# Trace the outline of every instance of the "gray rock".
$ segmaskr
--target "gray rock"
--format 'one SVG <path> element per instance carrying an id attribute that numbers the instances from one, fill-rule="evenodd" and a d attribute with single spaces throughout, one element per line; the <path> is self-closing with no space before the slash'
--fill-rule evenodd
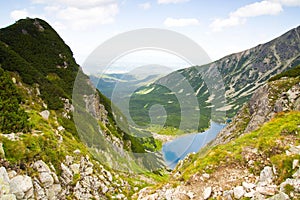
<path id="1" fill-rule="evenodd" d="M 243 187 L 244 186 L 238 186 L 233 189 L 234 197 L 237 199 L 239 199 L 243 197 L 246 192 L 245 191 Z"/>
<path id="2" fill-rule="evenodd" d="M 2 167 L 0 169 L 0 180 L 1 178 L 4 182 L 9 183 L 10 180 L 8 174 L 6 170 L 6 168 Z"/>
<path id="3" fill-rule="evenodd" d="M 73 163 L 74 159 L 72 156 L 69 156 L 67 155 L 65 160 L 67 161 L 65 161 L 67 165 L 71 165 Z"/>
<path id="4" fill-rule="evenodd" d="M 13 194 L 6 194 L 2 196 L 1 195 L 1 200 L 16 200 L 16 196 Z"/>
<path id="5" fill-rule="evenodd" d="M 210 175 L 206 173 L 205 173 L 201 176 L 205 179 L 209 179 L 210 177 Z"/>
<path id="6" fill-rule="evenodd" d="M 300 160 L 297 159 L 293 160 L 292 170 L 293 169 L 294 169 L 299 166 L 299 161 Z"/>
<path id="7" fill-rule="evenodd" d="M 260 173 L 259 181 L 261 184 L 259 185 L 264 185 L 272 183 L 274 176 L 272 167 L 268 166 L 266 166 Z"/>
<path id="8" fill-rule="evenodd" d="M 3 143 L 0 143 L 0 158 L 5 158 L 5 152 L 3 148 Z"/>
<path id="9" fill-rule="evenodd" d="M 0 170 L 0 197 L 2 193 L 3 194 L 8 194 L 10 191 L 9 179 L 5 168 L 3 167 L 1 167 Z"/>
<path id="10" fill-rule="evenodd" d="M 11 179 L 17 175 L 17 172 L 13 170 L 12 170 L 8 172 L 8 175 L 10 179 Z"/>
<path id="11" fill-rule="evenodd" d="M 286 194 L 282 192 L 279 192 L 279 194 L 277 194 L 268 199 L 269 200 L 290 200 L 289 196 Z"/>
<path id="12" fill-rule="evenodd" d="M 78 149 L 77 149 L 73 151 L 73 153 L 78 155 L 82 152 Z"/>
<path id="13" fill-rule="evenodd" d="M 211 195 L 212 191 L 212 187 L 206 187 L 203 192 L 203 197 L 204 199 L 208 199 Z"/>
<path id="14" fill-rule="evenodd" d="M 15 195 L 17 199 L 21 199 L 24 198 L 24 197 L 26 193 L 27 192 L 33 189 L 33 186 L 32 181 L 30 177 L 25 175 L 19 175 L 11 179 L 10 184 L 10 192 Z M 30 194 L 26 195 L 28 199 L 29 198 L 33 197 L 33 191 L 32 194 Z"/>
<path id="15" fill-rule="evenodd" d="M 61 164 L 62 173 L 61 177 L 65 185 L 69 184 L 72 180 L 73 179 L 73 175 L 71 171 L 67 166 L 62 163 Z"/>
<path id="16" fill-rule="evenodd" d="M 300 168 L 291 176 L 296 179 L 296 178 L 300 178 Z"/>
<path id="17" fill-rule="evenodd" d="M 254 197 L 255 195 L 255 191 L 253 190 L 249 192 L 244 195 L 245 197 L 250 198 Z"/>
<path id="18" fill-rule="evenodd" d="M 260 193 L 261 194 L 270 196 L 275 195 L 275 194 L 277 190 L 277 186 L 275 185 L 271 185 L 273 186 L 258 186 L 256 189 L 256 191 Z"/>
<path id="19" fill-rule="evenodd" d="M 62 189 L 60 184 L 53 184 L 55 185 L 51 185 L 51 187 L 47 189 L 46 190 L 46 194 L 48 198 L 48 199 L 53 200 L 57 199 L 57 195 L 61 192 L 61 188 Z"/>
<path id="20" fill-rule="evenodd" d="M 43 186 L 45 187 L 49 187 L 54 184 L 54 180 L 51 174 L 53 173 L 51 171 L 47 164 L 45 164 L 41 159 L 33 164 L 33 168 L 37 170 L 39 173 L 39 179 Z"/>
<path id="21" fill-rule="evenodd" d="M 286 179 L 283 183 L 280 184 L 280 190 L 281 192 L 285 192 L 285 186 L 288 184 L 294 187 L 295 191 L 296 192 L 300 192 L 300 179 L 291 179 L 290 178 Z"/>
<path id="22" fill-rule="evenodd" d="M 232 199 L 233 191 L 231 190 L 227 191 L 224 191 L 223 194 L 223 198 L 226 200 L 232 200 L 233 198 Z"/>
<path id="23" fill-rule="evenodd" d="M 62 126 L 60 126 L 56 129 L 60 132 L 61 132 L 65 130 L 66 129 Z"/>
<path id="24" fill-rule="evenodd" d="M 36 199 L 41 200 L 41 199 L 45 199 L 46 197 L 45 191 L 41 186 L 38 180 L 37 179 L 36 177 L 33 182 L 34 187 L 36 196 Z"/>
<path id="25" fill-rule="evenodd" d="M 52 184 L 53 186 L 54 180 L 50 173 L 44 172 L 43 172 L 39 174 L 39 179 L 45 188 L 46 187 L 50 187 Z"/>
<path id="26" fill-rule="evenodd" d="M 80 172 L 80 164 L 74 164 L 70 165 L 70 167 L 71 171 L 72 169 L 73 174 L 79 174 Z"/>
<path id="27" fill-rule="evenodd" d="M 265 200 L 265 196 L 259 193 L 260 192 L 255 192 L 253 198 L 252 196 L 251 200 Z"/>
<path id="28" fill-rule="evenodd" d="M 85 169 L 84 174 L 87 175 L 91 175 L 93 172 L 93 167 L 89 167 Z"/>
<path id="29" fill-rule="evenodd" d="M 40 116 L 41 115 L 43 119 L 48 120 L 50 115 L 50 112 L 47 110 L 43 110 L 45 111 L 40 112 Z"/>
<path id="30" fill-rule="evenodd" d="M 104 195 L 107 191 L 108 193 L 108 189 L 109 190 L 107 186 L 103 184 L 101 184 L 102 192 Z"/>
<path id="31" fill-rule="evenodd" d="M 118 196 L 117 194 L 115 198 L 118 199 L 124 199 L 125 197 L 125 195 L 123 194 L 118 194 Z"/>
<path id="32" fill-rule="evenodd" d="M 294 146 L 292 144 L 289 150 L 291 153 L 292 154 L 296 155 L 300 155 L 300 146 Z"/>
<path id="33" fill-rule="evenodd" d="M 256 185 L 252 183 L 243 182 L 242 185 L 246 190 L 248 190 L 252 189 L 256 187 Z"/>

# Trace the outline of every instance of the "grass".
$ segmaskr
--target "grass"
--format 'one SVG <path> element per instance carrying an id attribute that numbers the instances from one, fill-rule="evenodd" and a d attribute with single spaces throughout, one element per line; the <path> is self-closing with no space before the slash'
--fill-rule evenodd
<path id="1" fill-rule="evenodd" d="M 182 135 L 186 133 L 185 131 L 172 127 L 164 127 L 157 125 L 153 124 L 146 130 L 148 131 L 156 133 L 160 135 L 172 135 L 170 136 Z M 196 132 L 195 130 L 194 132 Z"/>

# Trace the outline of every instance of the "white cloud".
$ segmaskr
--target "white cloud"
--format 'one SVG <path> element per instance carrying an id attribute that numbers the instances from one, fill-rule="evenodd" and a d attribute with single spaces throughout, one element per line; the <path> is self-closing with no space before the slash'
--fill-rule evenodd
<path id="1" fill-rule="evenodd" d="M 146 3 L 139 4 L 139 7 L 145 10 L 147 10 L 151 8 L 151 6 L 150 2 L 146 2 Z"/>
<path id="2" fill-rule="evenodd" d="M 274 2 L 280 3 L 281 5 L 286 6 L 300 6 L 300 0 L 271 0 Z"/>
<path id="3" fill-rule="evenodd" d="M 53 1 L 45 0 L 32 0 L 33 3 L 44 4 L 50 4 L 50 1 L 52 5 L 58 5 L 56 4 L 64 5 L 72 7 L 85 8 L 89 8 L 101 6 L 105 6 L 105 5 L 114 3 L 117 1 L 115 0 L 79 0 L 51 0 Z"/>
<path id="4" fill-rule="evenodd" d="M 243 18 L 249 17 L 253 17 L 265 15 L 276 15 L 283 11 L 281 4 L 280 4 L 276 2 L 264 1 L 260 1 L 262 2 L 256 2 L 245 6 L 238 9 L 234 12 L 230 14 L 230 16 L 237 17 L 245 17 Z"/>
<path id="5" fill-rule="evenodd" d="M 278 2 L 265 0 L 264 1 L 252 3 L 244 6 L 231 13 L 230 13 L 228 18 L 222 19 L 218 18 L 213 21 L 210 26 L 211 27 L 213 31 L 220 31 L 226 28 L 240 25 L 246 22 L 247 18 L 254 17 L 256 17 L 266 15 L 276 15 L 283 11 L 282 5 Z"/>
<path id="6" fill-rule="evenodd" d="M 44 16 L 39 15 L 30 13 L 25 9 L 21 9 L 23 10 L 14 10 L 10 13 L 10 17 L 14 20 L 16 21 L 20 19 L 23 19 L 27 17 L 36 18 L 44 18 Z"/>
<path id="7" fill-rule="evenodd" d="M 28 17 L 29 15 L 26 9 L 22 9 L 24 10 L 15 10 L 10 13 L 10 17 L 14 20 L 16 21 L 17 20 Z"/>
<path id="8" fill-rule="evenodd" d="M 190 0 L 158 0 L 158 2 L 157 0 L 158 4 L 169 4 L 174 3 L 172 4 L 187 2 Z"/>
<path id="9" fill-rule="evenodd" d="M 190 26 L 199 25 L 199 21 L 197 19 L 193 18 L 182 18 L 176 19 L 172 18 L 168 18 L 164 21 L 164 25 L 168 27 L 179 27 Z"/>
<path id="10" fill-rule="evenodd" d="M 243 19 L 236 17 L 228 17 L 230 18 L 222 19 L 215 19 L 210 25 L 210 29 L 211 27 L 213 31 L 220 31 L 225 28 L 232 27 L 239 25 L 244 24 L 246 20 L 244 19 Z"/>
<path id="11" fill-rule="evenodd" d="M 71 28 L 76 30 L 81 29 L 85 29 L 89 27 L 94 26 L 113 23 L 115 18 L 119 11 L 119 6 L 116 0 L 84 0 L 86 1 L 78 0 L 51 0 L 53 1 L 45 0 L 32 0 L 33 3 L 45 5 L 44 9 L 48 16 L 54 16 L 55 20 L 59 27 Z"/>
<path id="12" fill-rule="evenodd" d="M 118 12 L 118 5 L 116 4 L 111 4 L 105 6 L 92 8 L 84 9 L 82 9 L 74 7 L 68 7 L 64 9 L 61 9 L 57 14 L 58 18 L 67 22 L 75 29 L 83 29 L 90 26 L 97 25 L 109 24 L 114 22 L 114 17 Z"/>

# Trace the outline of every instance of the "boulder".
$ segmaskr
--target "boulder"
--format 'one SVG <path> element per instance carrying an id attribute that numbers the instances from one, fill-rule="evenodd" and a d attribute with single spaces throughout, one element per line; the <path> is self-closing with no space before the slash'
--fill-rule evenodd
<path id="1" fill-rule="evenodd" d="M 269 186 L 258 186 L 256 189 L 256 191 L 260 193 L 261 194 L 270 196 L 275 195 L 275 194 L 277 190 L 277 186 L 276 185 L 273 185 Z"/>
<path id="2" fill-rule="evenodd" d="M 6 194 L 2 196 L 1 195 L 1 200 L 16 200 L 16 196 L 13 194 Z"/>
<path id="3" fill-rule="evenodd" d="M 252 183 L 243 182 L 242 185 L 247 191 L 256 187 L 256 185 Z"/>
<path id="4" fill-rule="evenodd" d="M 238 186 L 233 189 L 234 197 L 237 199 L 239 199 L 243 197 L 246 192 L 245 191 L 243 187 L 244 186 Z"/>
<path id="5" fill-rule="evenodd" d="M 48 120 L 50 115 L 50 112 L 47 110 L 43 110 L 45 111 L 40 112 L 40 116 L 41 115 L 43 119 Z"/>
<path id="6" fill-rule="evenodd" d="M 6 168 L 2 167 L 0 169 L 0 179 L 2 179 L 5 183 L 9 183 L 10 180 L 8 174 L 6 170 Z"/>
<path id="7" fill-rule="evenodd" d="M 33 165 L 33 168 L 39 172 L 39 179 L 41 183 L 42 183 L 44 187 L 49 187 L 54 184 L 54 180 L 51 174 L 53 173 L 51 171 L 47 164 L 45 164 L 42 160 L 38 160 L 40 161 L 36 161 Z"/>
<path id="8" fill-rule="evenodd" d="M 33 186 L 32 181 L 30 177 L 25 175 L 19 175 L 11 179 L 10 184 L 10 192 L 15 195 L 17 199 L 23 199 L 25 196 L 26 194 L 27 198 L 32 198 L 33 196 Z"/>
<path id="9" fill-rule="evenodd" d="M 50 173 L 44 172 L 43 172 L 39 174 L 39 179 L 41 183 L 42 183 L 44 187 L 49 187 L 53 185 L 54 181 L 54 180 Z"/>
<path id="10" fill-rule="evenodd" d="M 0 158 L 5 158 L 5 152 L 3 148 L 3 143 L 0 143 Z"/>
<path id="11" fill-rule="evenodd" d="M 272 183 L 274 176 L 272 167 L 268 166 L 266 166 L 260 173 L 259 181 L 261 184 L 259 185 L 266 185 Z"/>
<path id="12" fill-rule="evenodd" d="M 223 199 L 226 200 L 232 200 L 233 198 L 232 199 L 233 191 L 234 190 L 228 190 L 230 191 L 227 190 L 223 192 Z"/>
<path id="13" fill-rule="evenodd" d="M 299 166 L 299 161 L 300 160 L 297 159 L 293 160 L 292 170 L 293 169 L 294 169 Z"/>
<path id="14" fill-rule="evenodd" d="M 61 162 L 61 167 L 62 173 L 61 177 L 63 181 L 64 184 L 66 185 L 70 183 L 72 181 L 73 177 L 72 171 L 65 165 L 62 163 Z"/>
<path id="15" fill-rule="evenodd" d="M 282 192 L 279 192 L 279 194 L 277 194 L 268 199 L 269 200 L 290 200 L 289 196 L 286 194 Z"/>
<path id="16" fill-rule="evenodd" d="M 204 199 L 208 199 L 211 195 L 212 191 L 212 187 L 206 187 L 203 192 L 203 197 Z"/>
<path id="17" fill-rule="evenodd" d="M 0 197 L 3 194 L 8 194 L 10 192 L 10 188 L 9 181 L 10 181 L 7 173 L 5 168 L 3 167 L 1 167 L 0 170 Z"/>
<path id="18" fill-rule="evenodd" d="M 79 174 L 80 172 L 80 164 L 74 164 L 70 165 L 70 167 L 71 171 L 72 169 L 73 174 Z"/>
<path id="19" fill-rule="evenodd" d="M 299 180 L 300 176 L 300 168 L 291 176 L 296 179 L 298 178 Z"/>
<path id="20" fill-rule="evenodd" d="M 291 179 L 289 178 L 287 179 L 283 182 L 280 184 L 280 190 L 281 192 L 285 192 L 285 186 L 289 184 L 290 185 L 294 187 L 295 191 L 296 192 L 300 192 L 300 179 Z"/>
<path id="21" fill-rule="evenodd" d="M 243 197 L 246 192 L 243 187 L 244 186 L 238 186 L 234 188 L 233 191 L 233 196 L 237 199 L 239 199 Z"/>

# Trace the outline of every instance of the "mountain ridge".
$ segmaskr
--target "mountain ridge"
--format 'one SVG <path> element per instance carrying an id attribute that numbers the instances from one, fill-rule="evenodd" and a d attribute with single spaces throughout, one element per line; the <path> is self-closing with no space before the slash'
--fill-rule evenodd
<path id="1" fill-rule="evenodd" d="M 180 121 L 176 116 L 180 116 L 181 112 L 177 96 L 184 94 L 198 100 L 198 104 L 201 112 L 198 130 L 202 130 L 208 127 L 208 121 L 215 117 L 210 115 L 214 112 L 220 112 L 224 114 L 228 117 L 233 117 L 242 105 L 242 104 L 248 100 L 256 89 L 267 81 L 270 77 L 297 66 L 300 62 L 300 40 L 299 36 L 300 30 L 300 26 L 291 30 L 267 43 L 259 45 L 255 47 L 238 53 L 232 54 L 206 65 L 200 66 L 196 66 L 176 71 L 160 79 L 153 84 L 146 87 L 139 88 L 142 90 L 153 88 L 153 92 L 145 95 L 138 95 L 139 91 L 132 95 L 131 103 L 136 106 L 131 108 L 131 112 L 136 123 L 145 124 L 150 122 L 148 114 L 150 106 L 146 108 L 143 106 L 158 104 L 163 105 L 168 113 L 166 126 L 173 126 L 178 128 Z M 178 85 L 179 82 L 183 82 L 189 85 L 193 91 L 185 91 L 179 86 L 172 91 L 167 90 L 164 85 Z M 206 84 L 207 80 L 216 83 L 216 91 L 211 91 L 208 87 L 210 83 Z M 168 104 L 169 99 L 174 99 L 176 103 Z M 217 86 L 221 81 L 224 85 L 224 88 Z M 190 118 L 187 120 L 196 122 L 197 118 Z M 225 96 L 219 95 L 218 93 L 222 94 L 225 89 Z M 148 99 L 154 99 L 154 102 L 149 102 Z M 215 77 L 218 72 L 220 77 Z M 218 69 L 217 72 L 209 72 Z M 180 75 L 182 78 L 175 78 Z M 221 120 L 216 117 L 215 120 Z M 191 107 L 191 110 L 196 109 Z M 157 100 L 159 96 L 160 100 Z"/>

